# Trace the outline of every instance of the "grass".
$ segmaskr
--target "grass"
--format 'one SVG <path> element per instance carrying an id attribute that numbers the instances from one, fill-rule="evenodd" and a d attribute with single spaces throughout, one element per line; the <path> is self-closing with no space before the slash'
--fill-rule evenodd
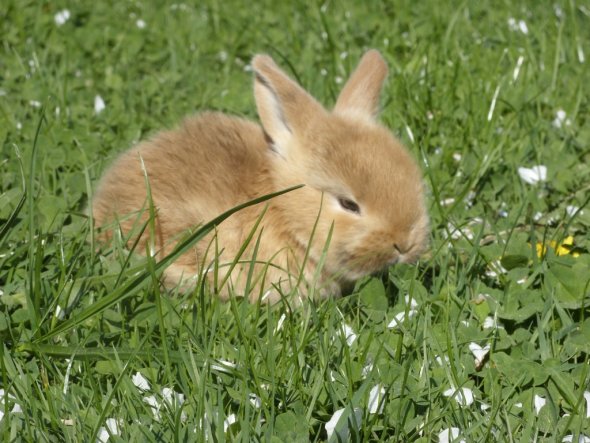
<path id="1" fill-rule="evenodd" d="M 155 6 L 156 2 L 34 2 L 6 0 L 0 13 L 0 149 L 0 381 L 0 439 L 4 441 L 249 441 L 327 441 L 326 424 L 337 410 L 345 409 L 332 438 L 357 441 L 443 441 L 441 434 L 455 427 L 464 441 L 558 441 L 590 434 L 590 288 L 590 161 L 589 81 L 590 9 L 581 1 L 459 2 L 260 2 L 258 8 L 211 0 Z M 252 305 L 239 300 L 223 303 L 203 291 L 181 294 L 161 292 L 141 258 L 110 251 L 96 252 L 85 210 L 97 179 L 118 151 L 200 109 L 216 109 L 256 118 L 248 62 L 255 52 L 268 52 L 318 98 L 329 105 L 365 48 L 380 48 L 392 67 L 384 94 L 382 120 L 395 131 L 422 162 L 430 192 L 431 253 L 416 266 L 397 266 L 380 277 L 362 279 L 348 297 L 291 308 L 287 302 L 273 307 Z M 546 165 L 546 179 L 532 185 L 522 180 L 517 169 Z M 490 352 L 476 362 L 473 350 L 488 345 Z M 71 16 L 58 26 L 55 15 L 67 9 Z M 95 96 L 101 96 L 106 108 L 95 113 Z M 142 376 L 150 385 L 137 388 Z M 378 404 L 369 401 L 379 391 Z"/>

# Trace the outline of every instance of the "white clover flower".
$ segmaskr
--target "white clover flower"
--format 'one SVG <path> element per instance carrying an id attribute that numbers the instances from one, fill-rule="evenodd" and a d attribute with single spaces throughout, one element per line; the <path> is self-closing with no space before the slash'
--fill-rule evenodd
<path id="1" fill-rule="evenodd" d="M 96 95 L 94 99 L 94 108 L 95 114 L 99 114 L 104 110 L 106 106 L 104 101 L 100 95 Z"/>
<path id="2" fill-rule="evenodd" d="M 347 426 L 343 427 L 343 429 L 340 429 L 337 435 L 340 441 L 347 441 L 349 436 L 349 429 L 348 424 L 359 427 L 362 419 L 362 410 L 359 408 L 354 408 L 354 417 L 349 418 Z M 333 416 L 331 418 L 325 425 L 325 429 L 327 434 L 328 440 L 330 440 L 340 419 L 346 408 L 342 408 L 334 412 Z"/>
<path id="3" fill-rule="evenodd" d="M 453 387 L 443 392 L 443 395 L 447 397 L 451 397 L 461 406 L 469 406 L 474 403 L 474 398 L 473 391 L 468 388 L 463 388 L 457 389 Z"/>
<path id="4" fill-rule="evenodd" d="M 546 403 L 546 399 L 538 395 L 535 395 L 534 400 L 534 406 L 536 414 L 538 415 L 543 406 L 545 406 Z"/>
<path id="5" fill-rule="evenodd" d="M 69 19 L 71 15 L 69 11 L 70 10 L 65 9 L 55 14 L 54 19 L 55 23 L 59 26 L 61 26 L 66 23 Z"/>
<path id="6" fill-rule="evenodd" d="M 35 100 L 30 100 L 29 103 L 32 107 L 36 108 L 40 108 L 41 107 L 41 103 L 39 101 Z"/>
<path id="7" fill-rule="evenodd" d="M 458 152 L 456 152 L 452 154 L 452 158 L 457 162 L 461 161 L 462 157 L 462 155 Z"/>
<path id="8" fill-rule="evenodd" d="M 383 398 L 386 392 L 385 388 L 379 384 L 372 388 L 369 394 L 368 407 L 370 415 L 371 414 L 379 413 L 380 415 L 383 411 L 384 405 Z"/>
<path id="9" fill-rule="evenodd" d="M 140 372 L 136 372 L 132 377 L 132 381 L 135 386 L 141 391 L 146 391 L 150 390 L 150 386 L 149 382 Z"/>
<path id="10" fill-rule="evenodd" d="M 144 29 L 146 26 L 146 22 L 143 20 L 142 19 L 138 19 L 135 24 L 136 24 L 137 28 L 142 29 Z"/>

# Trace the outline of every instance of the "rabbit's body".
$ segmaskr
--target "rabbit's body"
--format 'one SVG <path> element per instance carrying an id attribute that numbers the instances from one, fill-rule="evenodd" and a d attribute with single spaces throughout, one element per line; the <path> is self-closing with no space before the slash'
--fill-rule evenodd
<path id="1" fill-rule="evenodd" d="M 265 205 L 256 205 L 235 213 L 166 270 L 163 281 L 170 286 L 189 281 L 201 272 L 206 272 L 210 280 L 220 282 L 259 219 L 260 225 L 220 294 L 224 296 L 231 292 L 272 302 L 295 287 L 303 298 L 313 290 L 321 295 L 339 295 L 341 282 L 348 282 L 397 262 L 414 260 L 425 247 L 428 221 L 423 200 L 422 180 L 416 163 L 389 131 L 374 121 L 379 93 L 386 71 L 381 57 L 373 51 L 366 55 L 342 93 L 333 113 L 327 112 L 310 96 L 281 72 L 267 56 L 258 56 L 253 63 L 256 75 L 255 94 L 262 126 L 246 120 L 217 113 L 205 113 L 186 120 L 180 129 L 163 132 L 122 154 L 102 179 L 94 199 L 93 213 L 97 226 L 105 227 L 117 220 L 126 235 L 149 218 L 147 180 L 156 214 L 152 248 L 164 256 L 171 251 L 177 239 L 189 230 L 246 201 L 299 184 L 307 186 L 270 200 L 261 220 Z M 139 251 L 145 251 L 151 234 L 146 230 L 140 239 Z M 251 293 L 245 293 L 252 258 L 258 263 L 251 274 Z M 329 239 L 329 248 L 324 261 L 322 255 Z M 211 265 L 216 258 L 219 269 Z"/>

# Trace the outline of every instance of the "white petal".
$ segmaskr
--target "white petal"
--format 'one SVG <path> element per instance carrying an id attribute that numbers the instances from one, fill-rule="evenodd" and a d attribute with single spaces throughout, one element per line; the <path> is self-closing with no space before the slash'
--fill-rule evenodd
<path id="1" fill-rule="evenodd" d="M 119 430 L 120 422 L 113 418 L 109 418 L 105 420 L 106 427 L 99 428 L 99 433 L 97 437 L 97 442 L 106 443 L 109 439 L 110 435 L 120 435 L 120 428 Z"/>
<path id="2" fill-rule="evenodd" d="M 403 311 L 395 315 L 392 321 L 388 324 L 388 328 L 391 329 L 396 328 L 403 324 L 406 319 L 406 313 L 407 312 Z M 416 315 L 417 311 L 411 308 L 408 312 L 407 318 L 410 319 Z"/>
<path id="3" fill-rule="evenodd" d="M 224 432 L 227 432 L 227 429 L 233 424 L 237 421 L 237 419 L 236 415 L 232 413 L 228 416 L 227 417 L 224 421 L 223 428 L 224 426 Z"/>
<path id="4" fill-rule="evenodd" d="M 579 211 L 579 207 L 573 205 L 570 205 L 566 206 L 566 211 L 567 215 L 571 217 Z"/>
<path id="5" fill-rule="evenodd" d="M 262 403 L 261 399 L 256 394 L 252 393 L 250 393 L 248 397 L 249 397 L 249 401 L 252 405 L 253 406 L 258 409 L 261 407 Z"/>
<path id="6" fill-rule="evenodd" d="M 519 166 L 518 171 L 519 176 L 522 180 L 529 184 L 535 184 L 542 181 L 545 181 L 547 176 L 547 167 L 543 165 L 536 165 L 530 168 L 520 167 Z"/>
<path id="7" fill-rule="evenodd" d="M 476 343 L 471 343 L 469 344 L 469 348 L 475 358 L 475 363 L 476 365 L 480 365 L 490 350 L 490 345 L 488 344 L 482 348 L 481 346 Z"/>
<path id="8" fill-rule="evenodd" d="M 369 362 L 368 364 L 363 367 L 362 372 L 362 377 L 365 378 L 372 372 L 373 368 L 373 363 Z"/>
<path id="9" fill-rule="evenodd" d="M 405 296 L 405 301 L 406 305 L 409 304 L 411 309 L 414 309 L 418 307 L 418 304 L 415 299 L 411 298 L 411 297 L 409 294 Z"/>
<path id="10" fill-rule="evenodd" d="M 137 28 L 142 29 L 144 29 L 146 26 L 146 22 L 144 20 L 140 19 L 139 18 L 136 22 L 136 24 Z"/>
<path id="11" fill-rule="evenodd" d="M 470 406 L 474 402 L 474 398 L 472 390 L 466 387 L 459 389 L 452 388 L 445 391 L 442 395 L 449 397 L 453 397 L 458 404 L 462 406 Z"/>
<path id="12" fill-rule="evenodd" d="M 449 363 L 449 358 L 447 355 L 443 355 L 443 357 L 437 355 L 436 357 L 435 355 L 435 361 L 441 366 L 442 366 Z"/>
<path id="13" fill-rule="evenodd" d="M 562 109 L 558 109 L 556 112 L 556 116 L 552 123 L 554 127 L 559 128 L 561 128 L 566 121 L 567 117 L 567 116 L 566 112 Z"/>
<path id="14" fill-rule="evenodd" d="M 528 35 L 528 27 L 525 21 L 523 20 L 519 20 L 518 25 L 519 28 L 522 33 L 526 35 L 527 33 Z"/>
<path id="15" fill-rule="evenodd" d="M 578 439 L 578 443 L 590 443 L 590 437 L 589 437 L 585 435 L 581 434 Z M 566 435 L 562 440 L 562 442 L 573 442 L 574 440 L 574 435 L 572 434 L 568 435 Z"/>
<path id="16" fill-rule="evenodd" d="M 448 443 L 453 442 L 459 437 L 460 433 L 460 429 L 455 427 L 450 427 L 452 428 L 443 429 L 438 435 L 438 439 L 439 443 Z M 460 440 L 460 442 L 464 442 L 464 440 Z"/>
<path id="17" fill-rule="evenodd" d="M 99 430 L 97 437 L 97 442 L 101 443 L 105 443 L 108 442 L 109 438 L 109 434 L 105 427 L 100 427 Z"/>
<path id="18" fill-rule="evenodd" d="M 509 18 L 508 19 L 508 26 L 510 30 L 514 31 L 518 30 L 517 20 L 512 17 L 511 17 Z"/>
<path id="19" fill-rule="evenodd" d="M 279 321 L 278 321 L 274 331 L 275 334 L 282 329 L 284 321 L 285 321 L 286 317 L 287 316 L 283 313 L 279 319 Z"/>
<path id="20" fill-rule="evenodd" d="M 351 327 L 344 323 L 343 323 L 341 327 L 341 334 L 344 335 L 348 345 L 350 346 L 356 341 L 357 337 L 357 336 L 354 331 Z"/>
<path id="21" fill-rule="evenodd" d="M 172 388 L 162 388 L 162 396 L 165 402 L 170 406 L 181 406 L 184 402 L 184 395 L 180 393 L 175 392 Z"/>
<path id="22" fill-rule="evenodd" d="M 534 400 L 534 405 L 537 416 L 538 415 L 541 409 L 546 403 L 546 399 L 538 395 L 535 395 Z"/>
<path id="23" fill-rule="evenodd" d="M 99 114 L 100 113 L 104 110 L 106 106 L 104 101 L 100 95 L 96 95 L 94 101 L 94 108 L 95 114 Z"/>
<path id="24" fill-rule="evenodd" d="M 585 391 L 583 395 L 586 401 L 586 418 L 590 418 L 590 393 L 589 391 Z"/>
<path id="25" fill-rule="evenodd" d="M 148 381 L 140 372 L 136 372 L 132 377 L 132 381 L 135 386 L 141 391 L 146 391 L 150 390 L 150 385 Z"/>
<path id="26" fill-rule="evenodd" d="M 339 420 L 346 408 L 342 408 L 334 412 L 333 416 L 331 418 L 325 425 L 328 440 L 332 437 Z M 339 431 L 337 435 L 341 441 L 347 441 L 349 435 L 348 424 L 344 428 Z M 359 408 L 355 408 L 354 411 L 354 423 L 359 427 L 362 419 L 362 410 Z M 349 418 L 349 422 L 351 422 L 353 418 Z"/>
<path id="27" fill-rule="evenodd" d="M 384 387 L 378 384 L 372 388 L 369 394 L 368 406 L 370 415 L 377 413 L 381 414 L 383 412 L 384 404 L 382 400 L 384 395 L 386 391 Z"/>
<path id="28" fill-rule="evenodd" d="M 55 23 L 59 26 L 61 26 L 66 23 L 69 19 L 70 18 L 70 14 L 69 10 L 65 9 L 55 14 L 54 19 Z"/>
<path id="29" fill-rule="evenodd" d="M 151 407 L 154 417 L 158 422 L 160 418 L 160 412 L 159 414 L 160 406 L 160 405 L 156 398 L 152 395 L 153 396 L 148 396 L 143 398 L 143 402 L 147 403 Z"/>
<path id="30" fill-rule="evenodd" d="M 493 317 L 489 316 L 487 316 L 484 320 L 482 327 L 483 329 L 487 329 L 496 327 L 496 323 Z"/>

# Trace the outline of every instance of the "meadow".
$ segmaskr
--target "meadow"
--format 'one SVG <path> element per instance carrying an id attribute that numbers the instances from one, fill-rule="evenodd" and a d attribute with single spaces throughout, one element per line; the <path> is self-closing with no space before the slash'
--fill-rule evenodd
<path id="1" fill-rule="evenodd" d="M 0 440 L 49 442 L 106 441 L 264 441 L 531 442 L 590 441 L 590 69 L 590 5 L 583 1 L 385 1 L 243 2 L 57 1 L 2 0 L 0 18 Z M 346 297 L 291 306 L 288 300 L 273 306 L 251 304 L 236 298 L 225 304 L 200 288 L 185 294 L 162 289 L 157 280 L 162 265 L 116 248 L 97 250 L 86 209 L 100 175 L 118 153 L 160 129 L 174 127 L 187 115 L 209 108 L 257 119 L 249 63 L 254 53 L 268 53 L 321 102 L 332 106 L 340 88 L 366 48 L 380 49 L 391 69 L 383 95 L 381 121 L 393 130 L 420 161 L 427 185 L 432 234 L 429 252 L 415 265 L 401 265 L 360 281 Z"/>

